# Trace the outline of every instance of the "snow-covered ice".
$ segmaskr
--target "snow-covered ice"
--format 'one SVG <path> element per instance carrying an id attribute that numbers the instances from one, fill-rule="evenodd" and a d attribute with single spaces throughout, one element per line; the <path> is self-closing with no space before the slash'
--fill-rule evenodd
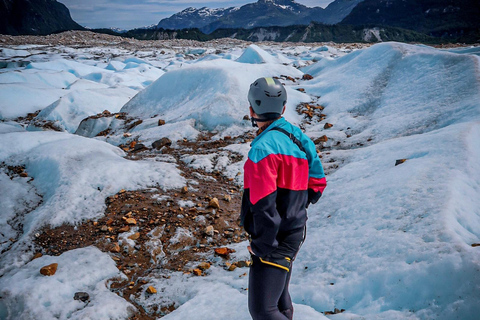
<path id="1" fill-rule="evenodd" d="M 59 256 L 45 256 L 38 258 L 0 278 L 0 294 L 2 298 L 0 302 L 0 316 L 4 319 L 119 319 L 127 319 L 135 307 L 108 289 L 108 280 L 115 277 L 122 278 L 126 277 L 117 268 L 115 262 L 105 253 L 94 247 L 87 247 L 66 252 Z M 54 263 L 58 264 L 57 272 L 52 276 L 41 275 L 39 271 L 42 267 Z M 88 303 L 72 299 L 76 292 L 87 292 L 90 299 Z"/>

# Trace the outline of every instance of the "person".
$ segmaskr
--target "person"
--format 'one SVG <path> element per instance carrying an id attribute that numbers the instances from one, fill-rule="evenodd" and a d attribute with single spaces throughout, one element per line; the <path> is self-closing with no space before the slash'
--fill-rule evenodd
<path id="1" fill-rule="evenodd" d="M 292 271 L 292 264 L 305 238 L 308 205 L 316 203 L 321 196 L 326 186 L 325 174 L 314 144 L 299 128 L 286 121 L 282 116 L 286 109 L 287 94 L 285 88 L 278 80 L 271 78 L 260 78 L 251 84 L 248 96 L 252 125 L 259 127 L 256 138 L 252 142 L 244 168 L 244 187 L 240 217 L 242 225 L 251 238 L 249 249 L 252 259 L 252 264 L 249 272 L 248 299 L 249 312 L 254 320 L 293 320 L 293 307 L 288 288 Z"/>

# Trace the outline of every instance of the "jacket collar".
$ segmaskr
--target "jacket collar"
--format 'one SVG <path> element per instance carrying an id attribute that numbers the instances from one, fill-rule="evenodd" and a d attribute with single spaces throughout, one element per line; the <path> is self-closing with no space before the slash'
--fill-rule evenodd
<path id="1" fill-rule="evenodd" d="M 280 119 L 276 120 L 273 122 L 266 128 L 252 141 L 251 146 L 252 146 L 260 140 L 265 134 L 265 133 L 269 131 L 273 128 L 277 126 L 281 126 L 286 122 L 285 118 L 281 117 Z"/>

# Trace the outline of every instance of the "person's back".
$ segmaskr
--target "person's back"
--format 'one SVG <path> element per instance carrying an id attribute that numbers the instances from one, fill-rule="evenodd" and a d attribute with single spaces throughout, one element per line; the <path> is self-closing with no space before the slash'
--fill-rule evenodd
<path id="1" fill-rule="evenodd" d="M 242 224 L 252 239 L 249 249 L 252 255 L 253 264 L 250 271 L 249 282 L 249 309 L 253 319 L 292 319 L 293 309 L 288 290 L 288 285 L 291 273 L 291 265 L 305 237 L 305 226 L 307 218 L 306 208 L 308 204 L 317 202 L 326 186 L 324 172 L 313 142 L 297 128 L 281 117 L 285 109 L 286 91 L 278 81 L 271 78 L 261 78 L 252 84 L 249 94 L 250 110 L 253 124 L 258 123 L 260 130 L 251 145 L 251 149 L 244 167 L 244 191 L 241 215 Z"/>

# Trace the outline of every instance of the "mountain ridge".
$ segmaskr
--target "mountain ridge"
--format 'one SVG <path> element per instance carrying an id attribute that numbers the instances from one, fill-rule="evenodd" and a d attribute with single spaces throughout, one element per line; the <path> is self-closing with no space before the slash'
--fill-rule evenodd
<path id="1" fill-rule="evenodd" d="M 69 30 L 86 30 L 71 18 L 69 10 L 65 5 L 54 0 L 2 0 L 0 3 L 0 33 L 12 35 L 28 34 L 33 35 L 44 35 Z"/>
<path id="2" fill-rule="evenodd" d="M 257 2 L 249 3 L 239 7 L 212 9 L 204 7 L 198 9 L 191 7 L 185 9 L 180 12 L 175 14 L 168 18 L 163 19 L 158 23 L 157 28 L 170 29 L 176 30 L 190 28 L 198 28 L 203 32 L 208 34 L 218 29 L 227 28 L 247 28 L 278 26 L 286 26 L 302 24 L 307 26 L 311 21 L 329 24 L 334 24 L 340 22 L 357 4 L 364 0 L 336 0 L 328 5 L 325 9 L 320 7 L 315 7 L 311 8 L 292 0 L 258 0 Z"/>

